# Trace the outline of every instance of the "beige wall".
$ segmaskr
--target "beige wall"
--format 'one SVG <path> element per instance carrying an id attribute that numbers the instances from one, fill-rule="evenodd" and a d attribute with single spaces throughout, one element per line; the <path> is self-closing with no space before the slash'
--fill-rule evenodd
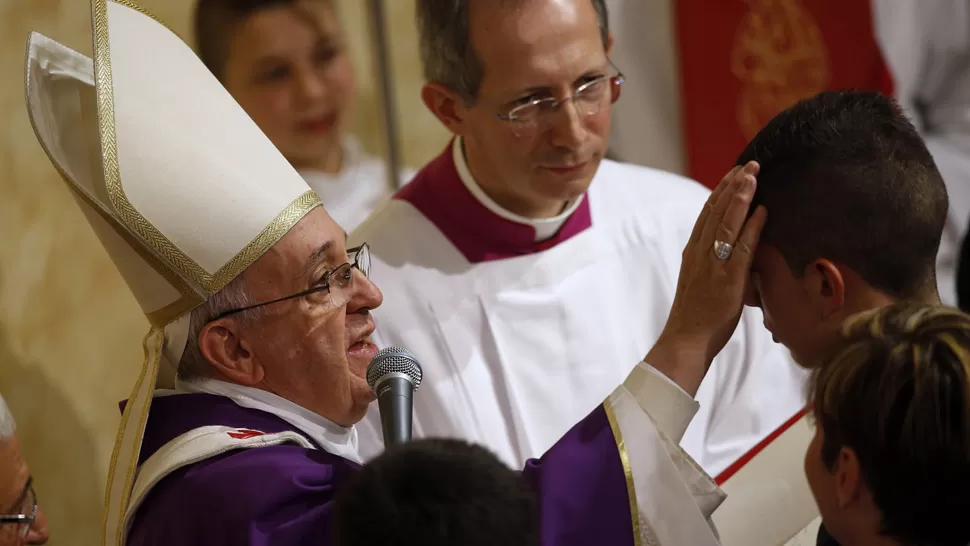
<path id="1" fill-rule="evenodd" d="M 0 0 L 0 112 L 5 128 L 0 139 L 0 386 L 15 414 L 41 502 L 49 515 L 54 545 L 93 545 L 98 538 L 105 477 L 119 415 L 117 402 L 126 397 L 142 357 L 141 342 L 148 324 L 33 136 L 24 108 L 23 71 L 25 41 L 29 31 L 35 30 L 90 55 L 89 7 L 86 0 Z M 404 161 L 418 167 L 446 144 L 446 133 L 425 110 L 418 97 L 420 78 L 412 21 L 413 1 L 388 0 L 399 113 L 408 138 L 401 138 Z M 365 3 L 361 0 L 342 0 L 342 12 L 352 37 L 362 93 L 357 132 L 370 150 L 381 154 L 381 131 L 369 47 Z M 187 38 L 191 0 L 145 0 L 144 6 Z"/>

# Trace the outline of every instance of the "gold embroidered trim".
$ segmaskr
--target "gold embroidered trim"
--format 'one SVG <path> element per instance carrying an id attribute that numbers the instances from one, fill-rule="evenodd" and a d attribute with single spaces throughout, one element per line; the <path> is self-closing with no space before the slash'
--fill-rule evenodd
<path id="1" fill-rule="evenodd" d="M 641 546 L 642 542 L 640 523 L 640 516 L 633 477 L 628 455 L 621 431 L 611 404 L 609 400 L 603 401 L 603 407 L 608 419 L 616 444 L 624 472 L 630 504 L 631 518 L 633 528 L 634 546 Z"/>
<path id="2" fill-rule="evenodd" d="M 124 193 L 119 166 L 113 94 L 113 83 L 108 25 L 107 0 L 93 0 L 94 62 L 105 184 L 111 205 L 123 223 L 141 239 L 158 257 L 210 294 L 217 292 L 267 250 L 310 210 L 321 201 L 310 190 L 298 198 L 287 207 L 252 241 L 227 264 L 214 275 L 210 274 L 175 245 L 136 210 Z M 109 0 L 147 15 L 157 21 L 148 11 L 127 0 Z"/>
<path id="3" fill-rule="evenodd" d="M 123 412 L 109 466 L 105 497 L 105 508 L 103 520 L 102 545 L 107 546 L 111 532 L 108 526 L 111 514 L 112 492 L 116 476 L 116 472 L 129 421 L 133 412 L 138 412 L 138 426 L 135 433 L 133 452 L 127 454 L 124 486 L 121 492 L 120 509 L 112 544 L 119 546 L 124 543 L 124 526 L 123 517 L 130 495 L 145 427 L 151 402 L 164 340 L 164 329 L 152 327 L 143 340 L 145 355 L 141 372 L 134 385 Z M 142 388 L 148 380 L 147 389 Z M 147 392 L 148 396 L 141 396 Z"/>
<path id="4" fill-rule="evenodd" d="M 67 181 L 69 191 L 103 219 L 127 244 L 174 288 L 181 294 L 181 298 L 157 311 L 147 312 L 146 315 L 151 325 L 160 327 L 168 324 L 204 302 L 204 298 L 167 265 L 163 263 L 153 254 L 114 217 L 97 201 L 91 197 L 71 178 L 43 139 L 38 138 L 38 142 L 63 180 Z M 28 116 L 33 128 L 37 132 L 37 124 L 28 102 Z M 25 95 L 29 97 L 29 78 L 25 83 Z"/>
<path id="5" fill-rule="evenodd" d="M 221 289 L 272 246 L 308 212 L 321 203 L 319 198 L 313 191 L 308 191 L 294 200 L 241 251 L 212 276 L 178 248 L 134 208 L 125 195 L 119 167 L 108 22 L 107 0 L 92 0 L 92 24 L 94 36 L 94 65 L 103 169 L 108 198 L 118 218 L 111 225 L 124 224 L 118 232 L 123 235 L 133 235 L 143 243 L 130 245 L 137 250 L 141 249 L 154 256 L 153 267 L 160 265 L 159 272 L 179 272 L 173 277 L 186 279 L 210 294 Z M 115 546 L 123 544 L 125 527 L 123 519 L 130 497 L 140 449 L 164 342 L 164 329 L 154 325 L 145 340 L 146 358 L 122 417 L 110 463 L 106 492 L 102 540 L 104 546 L 113 538 Z M 180 300 L 160 310 L 146 314 L 153 325 L 172 320 L 198 304 L 195 299 L 203 299 L 193 291 Z M 145 9 L 127 0 L 110 0 L 141 13 L 161 23 Z M 136 427 L 129 426 L 132 412 L 139 412 Z M 126 438 L 133 443 L 130 451 L 122 454 Z M 120 469 L 124 471 L 124 483 L 117 483 Z M 96 206 L 100 214 L 113 216 Z M 187 283 L 183 281 L 179 289 L 187 288 Z M 112 488 L 122 486 L 118 493 Z"/>
<path id="6" fill-rule="evenodd" d="M 104 210 L 102 206 L 71 182 L 67 175 L 57 166 L 62 175 L 69 183 L 69 188 L 74 196 L 83 201 L 93 210 L 143 259 L 183 296 L 174 303 L 168 305 L 160 310 L 152 312 L 145 312 L 153 326 L 162 326 L 166 325 L 186 312 L 203 303 L 205 299 L 191 288 L 185 280 L 180 277 L 142 245 L 144 244 L 129 233 L 111 214 Z M 185 308 L 183 312 L 170 316 L 169 320 L 161 322 L 150 319 L 153 314 L 157 319 L 163 315 L 171 315 L 176 304 Z M 167 310 L 164 314 L 162 310 Z"/>
<path id="7" fill-rule="evenodd" d="M 94 66 L 96 83 L 96 92 L 102 148 L 102 161 L 106 188 L 110 203 L 124 224 L 137 235 L 163 260 L 208 291 L 212 290 L 208 273 L 164 236 L 134 208 L 125 195 L 121 179 L 118 156 L 113 89 L 113 81 L 110 52 L 110 37 L 108 25 L 107 0 L 93 0 Z"/>
<path id="8" fill-rule="evenodd" d="M 265 227 L 258 236 L 254 239 L 230 261 L 216 272 L 212 280 L 212 284 L 221 288 L 227 284 L 275 244 L 298 222 L 311 210 L 322 202 L 315 192 L 308 190 L 285 207 L 270 224 Z"/>

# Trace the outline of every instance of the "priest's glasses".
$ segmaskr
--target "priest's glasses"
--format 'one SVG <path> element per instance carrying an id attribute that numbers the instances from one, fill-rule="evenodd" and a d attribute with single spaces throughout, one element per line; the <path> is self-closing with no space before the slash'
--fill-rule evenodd
<path id="1" fill-rule="evenodd" d="M 8 532 L 8 527 L 14 527 L 16 536 L 21 537 L 26 537 L 36 517 L 38 505 L 36 494 L 32 486 L 32 477 L 28 479 L 23 491 L 17 501 L 12 508 L 13 513 L 9 514 L 0 514 L 0 538 Z"/>
<path id="2" fill-rule="evenodd" d="M 588 80 L 576 87 L 572 95 L 561 99 L 549 96 L 544 97 L 530 96 L 515 102 L 506 114 L 495 114 L 498 118 L 512 123 L 516 133 L 521 134 L 544 131 L 556 123 L 556 115 L 566 104 L 571 103 L 575 106 L 577 114 L 582 118 L 592 117 L 601 112 L 606 104 L 612 104 L 619 98 L 621 85 L 624 81 L 624 76 L 611 61 L 608 61 L 615 73 L 611 75 L 604 75 Z"/>
<path id="3" fill-rule="evenodd" d="M 303 297 L 311 298 L 315 303 L 328 303 L 334 307 L 340 307 L 348 303 L 353 293 L 353 278 L 355 269 L 367 277 L 369 273 L 371 263 L 369 246 L 365 243 L 360 246 L 348 249 L 348 256 L 352 256 L 352 261 L 344 264 L 324 274 L 320 282 L 308 289 L 300 292 L 272 300 L 225 311 L 214 317 L 213 321 L 234 314 L 288 300 Z M 321 301 L 321 297 L 327 298 Z"/>

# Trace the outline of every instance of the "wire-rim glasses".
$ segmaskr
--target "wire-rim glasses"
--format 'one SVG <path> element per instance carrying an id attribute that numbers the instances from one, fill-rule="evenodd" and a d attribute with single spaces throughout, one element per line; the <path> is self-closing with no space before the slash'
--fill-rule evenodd
<path id="1" fill-rule="evenodd" d="M 37 497 L 32 485 L 33 479 L 31 476 L 28 480 L 20 497 L 15 505 L 15 510 L 22 513 L 8 514 L 0 514 L 0 524 L 19 525 L 17 531 L 19 536 L 24 537 L 28 534 L 31 526 L 36 518 L 38 506 Z"/>
<path id="2" fill-rule="evenodd" d="M 333 307 L 339 307 L 349 302 L 353 281 L 353 269 L 360 271 L 365 277 L 369 277 L 370 261 L 369 246 L 365 243 L 359 246 L 347 250 L 347 254 L 353 256 L 353 260 L 338 267 L 326 273 L 319 283 L 308 289 L 300 292 L 272 300 L 224 311 L 210 320 L 214 321 L 238 313 L 292 299 L 309 296 L 325 292 L 329 294 L 329 301 Z"/>
<path id="3" fill-rule="evenodd" d="M 608 61 L 610 65 L 615 71 L 615 75 L 602 75 L 584 83 L 577 87 L 570 96 L 560 99 L 548 97 L 533 100 L 524 104 L 517 105 L 504 114 L 496 113 L 496 117 L 505 121 L 512 122 L 522 128 L 532 129 L 551 120 L 556 112 L 560 111 L 564 105 L 571 102 L 576 106 L 577 112 L 583 117 L 593 116 L 600 112 L 605 105 L 608 97 L 611 104 L 619 98 L 621 86 L 625 79 L 623 74 L 615 66 L 612 61 Z"/>

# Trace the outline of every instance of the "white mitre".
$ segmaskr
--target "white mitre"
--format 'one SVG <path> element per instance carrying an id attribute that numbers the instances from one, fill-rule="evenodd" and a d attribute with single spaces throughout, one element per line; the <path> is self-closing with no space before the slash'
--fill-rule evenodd
<path id="1" fill-rule="evenodd" d="M 156 385 L 168 387 L 186 344 L 189 312 L 240 274 L 321 201 L 185 43 L 143 9 L 124 0 L 92 0 L 94 60 L 34 32 L 29 39 L 26 73 L 28 112 L 37 137 L 140 304 L 152 327 L 145 341 L 146 358 L 125 409 L 109 471 L 103 544 L 122 544 L 122 521 L 132 486 L 150 401 Z"/>

